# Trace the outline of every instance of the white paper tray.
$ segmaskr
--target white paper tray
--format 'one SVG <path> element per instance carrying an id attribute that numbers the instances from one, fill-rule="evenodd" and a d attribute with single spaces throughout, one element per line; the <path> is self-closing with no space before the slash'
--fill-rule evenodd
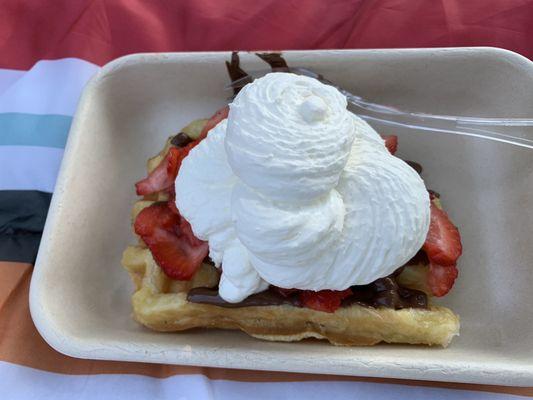
<path id="1" fill-rule="evenodd" d="M 400 135 L 399 156 L 422 163 L 427 185 L 441 193 L 446 209 L 461 230 L 465 250 L 459 266 L 460 276 L 452 292 L 441 301 L 462 316 L 461 334 L 448 349 L 384 345 L 366 348 L 336 347 L 320 342 L 273 343 L 257 340 L 235 331 L 199 331 L 177 334 L 161 334 L 144 329 L 131 320 L 130 294 L 133 290 L 128 275 L 120 266 L 121 253 L 133 240 L 130 225 L 130 209 L 135 199 L 133 183 L 145 175 L 145 160 L 159 151 L 165 139 L 193 119 L 210 115 L 224 103 L 229 93 L 221 90 L 228 81 L 224 64 L 230 53 L 186 53 L 178 54 L 141 54 L 121 58 L 104 67 L 86 88 L 72 126 L 32 280 L 30 296 L 31 313 L 37 327 L 47 342 L 57 350 L 73 357 L 256 369 L 529 386 L 533 385 L 533 153 L 527 149 L 472 138 L 422 132 L 384 131 Z M 515 117 L 529 116 L 533 108 L 533 63 L 515 53 L 491 48 L 438 49 L 284 52 L 290 65 L 309 67 L 347 89 L 372 101 L 433 114 Z M 254 55 L 240 55 L 245 69 L 264 69 L 265 65 Z"/>

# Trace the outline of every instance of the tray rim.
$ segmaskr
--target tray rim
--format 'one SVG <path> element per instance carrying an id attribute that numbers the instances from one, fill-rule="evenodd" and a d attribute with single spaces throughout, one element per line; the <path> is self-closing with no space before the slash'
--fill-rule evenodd
<path id="1" fill-rule="evenodd" d="M 356 376 L 396 378 L 487 384 L 498 384 L 506 386 L 529 386 L 533 381 L 533 360 L 527 364 L 471 362 L 437 362 L 433 365 L 424 365 L 425 369 L 435 368 L 439 371 L 410 378 L 401 370 L 407 367 L 401 363 L 396 364 L 385 356 L 382 360 L 374 360 L 370 363 L 364 360 L 351 360 L 348 364 L 329 365 L 321 369 L 320 355 L 312 355 L 286 363 L 279 361 L 276 366 L 272 356 L 268 357 L 260 356 L 266 351 L 257 351 L 253 359 L 240 357 L 241 350 L 237 348 L 225 349 L 225 358 L 205 350 L 200 357 L 191 357 L 191 351 L 172 350 L 172 355 L 162 352 L 136 351 L 126 350 L 112 341 L 104 342 L 97 339 L 87 340 L 67 335 L 51 320 L 47 319 L 43 306 L 39 300 L 44 287 L 41 283 L 47 271 L 49 249 L 53 244 L 53 228 L 58 222 L 57 211 L 64 193 L 67 189 L 65 182 L 66 171 L 73 158 L 77 137 L 83 129 L 83 116 L 88 106 L 88 101 L 101 83 L 107 76 L 133 64 L 143 63 L 148 64 L 171 63 L 212 56 L 229 55 L 228 51 L 206 52 L 138 53 L 118 58 L 105 65 L 92 77 L 82 93 L 71 127 L 44 229 L 30 285 L 30 314 L 38 331 L 50 346 L 59 352 L 76 358 L 144 362 L 229 368 L 234 368 L 238 359 L 238 368 L 245 369 L 330 374 Z M 312 50 L 289 50 L 282 53 L 305 54 L 329 53 L 332 57 L 339 53 L 423 54 L 427 55 L 449 53 L 465 56 L 468 52 L 503 59 L 525 70 L 533 71 L 533 62 L 525 57 L 511 51 L 494 47 L 448 47 L 442 48 Z M 272 351 L 272 355 L 282 356 L 286 351 Z M 421 371 L 416 370 L 412 375 Z"/>

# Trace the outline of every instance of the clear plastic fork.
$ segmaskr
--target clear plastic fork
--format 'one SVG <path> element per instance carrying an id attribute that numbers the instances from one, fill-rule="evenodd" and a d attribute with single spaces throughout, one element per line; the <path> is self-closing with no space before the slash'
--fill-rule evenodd
<path id="1" fill-rule="evenodd" d="M 533 118 L 495 118 L 437 115 L 406 111 L 393 107 L 370 102 L 329 81 L 323 76 L 306 68 L 298 67 L 274 68 L 274 72 L 289 72 L 314 78 L 324 83 L 335 87 L 348 98 L 350 110 L 367 121 L 395 127 L 400 127 L 439 133 L 443 133 L 475 137 L 527 148 L 533 149 Z M 226 86 L 226 89 L 243 87 L 252 80 L 271 72 L 270 70 L 251 72 L 246 76 L 235 80 Z"/>

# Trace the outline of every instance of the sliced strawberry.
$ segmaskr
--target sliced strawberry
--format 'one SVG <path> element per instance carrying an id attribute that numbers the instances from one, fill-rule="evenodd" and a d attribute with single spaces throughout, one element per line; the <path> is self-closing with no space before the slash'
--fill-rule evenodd
<path id="1" fill-rule="evenodd" d="M 170 148 L 166 156 L 156 168 L 145 178 L 135 184 L 137 195 L 147 195 L 162 191 L 169 192 L 172 188 L 182 162 L 185 157 L 189 154 L 190 150 L 200 142 L 198 141 L 194 141 L 181 148 L 175 147 Z"/>
<path id="2" fill-rule="evenodd" d="M 146 195 L 161 191 L 165 191 L 172 187 L 175 179 L 176 178 L 181 161 L 188 153 L 190 149 L 186 147 L 182 148 L 171 147 L 165 158 L 161 162 L 147 177 L 135 184 L 137 195 Z"/>
<path id="3" fill-rule="evenodd" d="M 171 179 L 173 183 L 178 173 L 179 168 L 183 159 L 189 153 L 190 149 L 186 149 L 190 144 L 182 148 L 174 147 L 170 147 L 169 151 L 166 157 L 167 162 L 166 165 L 166 171 L 169 179 Z"/>
<path id="4" fill-rule="evenodd" d="M 398 137 L 395 135 L 383 135 L 382 138 L 384 139 L 386 147 L 393 156 L 396 153 L 398 145 Z"/>
<path id="5" fill-rule="evenodd" d="M 182 239 L 188 242 L 191 247 L 200 247 L 207 243 L 195 237 L 194 232 L 193 234 L 192 228 L 188 221 L 187 222 L 185 218 L 181 217 L 179 227 L 179 232 L 178 236 Z M 207 251 L 205 255 L 202 259 L 207 255 Z"/>
<path id="6" fill-rule="evenodd" d="M 153 235 L 157 229 L 162 229 L 173 232 L 175 227 L 179 226 L 181 217 L 171 212 L 167 208 L 166 203 L 155 203 L 150 206 L 143 209 L 138 215 L 134 224 L 134 229 L 136 233 L 142 237 Z"/>
<path id="7" fill-rule="evenodd" d="M 195 273 L 208 253 L 208 244 L 195 237 L 190 226 L 186 220 L 171 210 L 166 203 L 155 203 L 140 212 L 134 224 L 135 231 L 147 245 L 157 263 L 169 278 L 180 280 L 190 280 Z"/>
<path id="8" fill-rule="evenodd" d="M 229 113 L 229 105 L 227 105 L 220 109 L 208 120 L 206 124 L 203 128 L 197 140 L 200 141 L 206 137 L 208 132 L 214 127 L 221 121 L 227 118 Z"/>
<path id="9" fill-rule="evenodd" d="M 430 262 L 441 265 L 455 265 L 462 252 L 462 247 L 460 234 L 456 226 L 450 220 L 446 213 L 431 202 L 431 206 L 430 211 L 431 215 L 429 231 L 424 244 L 423 248 L 429 258 Z"/>
<path id="10" fill-rule="evenodd" d="M 433 263 L 430 263 L 428 278 L 428 284 L 434 296 L 440 297 L 445 295 L 449 292 L 453 285 L 458 275 L 458 271 L 455 265 L 447 265 L 445 266 Z"/>
<path id="11" fill-rule="evenodd" d="M 305 307 L 319 311 L 334 313 L 340 306 L 343 299 L 352 295 L 352 290 L 349 288 L 343 291 L 324 290 L 320 291 L 302 291 L 299 297 L 302 304 Z"/>
<path id="12" fill-rule="evenodd" d="M 196 145 L 207 136 L 207 133 L 222 120 L 228 117 L 229 109 L 229 105 L 217 111 L 208 121 L 202 130 L 197 140 L 191 142 L 183 147 L 171 147 L 165 158 L 162 161 L 148 176 L 135 184 L 137 194 L 143 196 L 162 191 L 168 191 L 173 185 L 183 160 Z"/>
<path id="13" fill-rule="evenodd" d="M 167 205 L 170 209 L 173 212 L 178 215 L 179 215 L 179 211 L 177 208 L 175 201 L 175 188 L 173 187 L 171 187 L 169 191 L 169 200 L 167 201 Z"/>

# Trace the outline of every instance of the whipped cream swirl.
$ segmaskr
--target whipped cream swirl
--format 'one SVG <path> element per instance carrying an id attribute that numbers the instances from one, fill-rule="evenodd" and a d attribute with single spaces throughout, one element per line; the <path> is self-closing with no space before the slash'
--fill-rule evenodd
<path id="1" fill-rule="evenodd" d="M 349 157 L 351 146 L 355 136 L 355 129 L 350 113 L 346 112 L 347 103 L 346 98 L 335 88 L 325 85 L 314 79 L 290 74 L 277 73 L 268 75 L 252 84 L 246 85 L 230 106 L 230 113 L 225 143 L 228 161 L 232 169 L 242 182 L 259 193 L 272 200 L 300 202 L 309 200 L 327 193 L 337 185 L 341 172 Z"/>
<path id="2" fill-rule="evenodd" d="M 272 73 L 246 86 L 231 105 L 228 119 L 218 124 L 200 144 L 194 148 L 183 162 L 176 180 L 176 204 L 182 215 L 189 221 L 196 236 L 209 242 L 210 256 L 217 266 L 223 265 L 219 293 L 226 301 L 238 302 L 253 293 L 265 290 L 270 284 L 285 288 L 342 290 L 352 285 L 362 285 L 388 275 L 411 258 L 423 245 L 429 226 L 429 198 L 423 182 L 417 173 L 404 162 L 389 153 L 379 135 L 364 121 L 347 111 L 346 98 L 334 88 L 311 78 L 285 73 Z"/>

